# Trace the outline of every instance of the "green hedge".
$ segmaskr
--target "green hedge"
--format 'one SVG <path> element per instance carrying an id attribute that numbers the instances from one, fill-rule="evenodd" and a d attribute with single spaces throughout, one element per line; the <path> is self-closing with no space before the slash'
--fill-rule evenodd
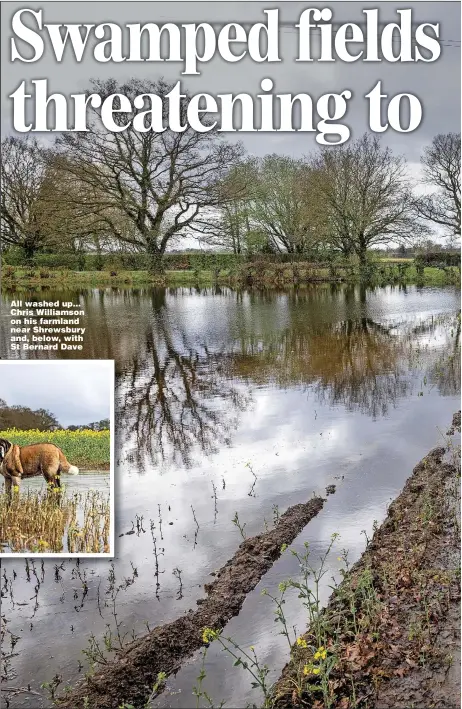
<path id="1" fill-rule="evenodd" d="M 461 263 L 461 253 L 441 252 L 430 252 L 428 253 L 418 255 L 415 259 L 416 265 L 420 265 L 430 267 L 435 267 L 439 268 L 453 266 L 460 267 Z"/>
<path id="2" fill-rule="evenodd" d="M 75 271 L 114 270 L 130 270 L 135 271 L 148 269 L 149 257 L 145 254 L 106 254 L 102 255 L 94 254 L 74 254 L 65 252 L 53 254 L 40 253 L 26 263 L 28 268 L 62 268 Z M 166 270 L 232 270 L 245 261 L 249 262 L 286 263 L 304 261 L 319 261 L 319 256 L 282 254 L 258 254 L 246 258 L 227 253 L 205 252 L 201 253 L 165 253 L 164 258 L 164 263 Z M 11 250 L 3 254 L 3 260 L 5 264 L 19 267 L 26 265 L 24 258 L 20 252 Z"/>
<path id="3" fill-rule="evenodd" d="M 229 253 L 201 252 L 196 253 L 165 253 L 164 258 L 165 270 L 235 270 L 241 263 L 252 263 L 258 268 L 263 268 L 265 263 L 281 264 L 296 262 L 312 263 L 319 267 L 332 268 L 350 265 L 338 254 L 257 254 L 246 257 L 239 257 Z M 7 265 L 30 268 L 67 269 L 74 271 L 117 271 L 121 270 L 140 271 L 148 270 L 149 260 L 147 254 L 135 254 L 119 253 L 99 255 L 98 254 L 42 253 L 38 254 L 26 264 L 20 250 L 12 249 L 3 253 L 3 263 Z M 436 267 L 461 266 L 461 253 L 435 252 L 418 255 L 415 260 L 416 266 L 432 266 Z"/>

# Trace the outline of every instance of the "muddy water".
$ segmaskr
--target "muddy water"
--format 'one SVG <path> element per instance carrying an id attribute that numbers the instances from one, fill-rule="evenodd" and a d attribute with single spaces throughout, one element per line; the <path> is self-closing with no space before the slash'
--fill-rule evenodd
<path id="1" fill-rule="evenodd" d="M 242 538 L 233 520 L 235 513 L 248 536 L 260 532 L 290 505 L 337 485 L 321 512 L 296 539 L 298 549 L 309 540 L 314 564 L 325 550 L 334 531 L 340 534 L 323 581 L 324 598 L 340 563 L 337 558 L 345 547 L 352 562 L 359 556 L 375 522 L 383 520 L 388 502 L 397 494 L 417 461 L 441 438 L 459 404 L 459 293 L 453 288 L 366 289 L 322 286 L 298 293 L 236 293 L 229 290 L 97 290 L 49 296 L 80 300 L 87 313 L 84 357 L 116 358 L 118 421 L 116 483 L 116 559 L 36 564 L 27 568 L 22 560 L 2 563 L 2 609 L 9 631 L 19 638 L 8 661 L 9 687 L 30 687 L 43 695 L 40 684 L 59 674 L 63 684 L 72 683 L 88 666 L 84 654 L 91 633 L 100 643 L 109 623 L 117 645 L 116 620 L 122 642 L 195 607 L 204 583 L 234 552 Z M 254 645 L 260 659 L 279 672 L 287 657 L 286 640 L 279 635 L 269 598 L 260 595 L 263 587 L 275 593 L 280 580 L 298 574 L 294 557 L 285 553 L 263 579 L 225 631 L 245 646 Z M 215 700 L 241 707 L 255 697 L 242 670 L 212 646 L 206 658 L 207 690 Z M 201 664 L 195 657 L 169 683 L 169 691 L 156 701 L 157 706 L 192 706 L 191 690 Z M 304 628 L 305 616 L 295 598 L 286 604 L 290 625 Z M 48 705 L 35 695 L 23 693 L 10 697 L 11 707 Z M 2 342 L 6 343 L 7 323 L 4 316 Z"/>

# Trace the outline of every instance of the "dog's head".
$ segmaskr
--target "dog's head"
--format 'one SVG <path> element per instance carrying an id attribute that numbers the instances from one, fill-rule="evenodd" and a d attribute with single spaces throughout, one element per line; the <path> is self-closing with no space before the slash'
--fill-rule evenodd
<path id="1" fill-rule="evenodd" d="M 9 441 L 5 439 L 0 439 L 0 465 L 1 465 L 10 448 L 11 448 L 13 444 Z"/>

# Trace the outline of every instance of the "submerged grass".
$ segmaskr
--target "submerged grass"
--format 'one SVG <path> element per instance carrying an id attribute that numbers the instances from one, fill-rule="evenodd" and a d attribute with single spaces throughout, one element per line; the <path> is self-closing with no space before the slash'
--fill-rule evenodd
<path id="1" fill-rule="evenodd" d="M 26 430 L 9 429 L 0 432 L 0 438 L 5 438 L 20 446 L 38 443 L 52 443 L 61 448 L 71 464 L 81 467 L 100 469 L 108 469 L 110 462 L 110 430 L 96 431 L 89 430 L 77 431 L 62 430 L 52 431 Z"/>
<path id="2" fill-rule="evenodd" d="M 99 491 L 89 490 L 68 495 L 63 489 L 49 487 L 42 490 L 28 490 L 22 493 L 13 488 L 13 494 L 0 493 L 0 543 L 11 552 L 38 552 L 101 553 L 110 551 L 110 506 L 108 498 Z"/>

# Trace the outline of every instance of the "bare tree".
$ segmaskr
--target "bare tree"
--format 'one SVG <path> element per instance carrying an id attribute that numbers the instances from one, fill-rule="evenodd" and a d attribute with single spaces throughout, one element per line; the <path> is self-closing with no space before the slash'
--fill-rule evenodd
<path id="1" fill-rule="evenodd" d="M 368 249 L 379 244 L 394 241 L 400 243 L 412 240 L 423 227 L 416 225 L 412 194 L 406 172 L 406 163 L 402 157 L 394 156 L 389 148 L 382 148 L 378 138 L 365 133 L 361 138 L 346 146 L 325 148 L 314 161 L 319 176 L 318 185 L 319 200 L 325 215 L 327 237 L 331 244 L 345 255 L 356 254 L 361 264 L 365 265 Z"/>
<path id="2" fill-rule="evenodd" d="M 151 272 L 162 272 L 162 256 L 173 239 L 194 229 L 200 224 L 205 210 L 219 203 L 222 196 L 218 187 L 228 171 L 240 160 L 243 147 L 225 142 L 222 135 L 214 128 L 208 132 L 196 132 L 188 126 L 184 132 L 174 132 L 168 127 L 162 132 L 157 132 L 149 126 L 150 94 L 162 98 L 165 119 L 168 103 L 168 95 L 173 87 L 162 80 L 155 82 L 132 79 L 122 86 L 112 79 L 105 81 L 92 81 L 93 89 L 103 97 L 121 93 L 130 99 L 133 107 L 135 97 L 145 94 L 143 108 L 134 108 L 132 113 L 121 112 L 116 98 L 113 105 L 120 110 L 114 114 L 114 121 L 122 126 L 140 113 L 146 133 L 132 128 L 113 133 L 105 129 L 100 117 L 100 109 L 92 108 L 88 132 L 65 133 L 57 142 L 65 158 L 62 167 L 88 187 L 90 196 L 85 196 L 86 206 L 92 201 L 94 210 L 105 220 L 115 238 L 148 254 Z M 180 120 L 183 125 L 187 124 L 187 109 L 190 97 L 186 96 L 180 102 Z M 121 231 L 117 213 L 123 214 L 135 228 Z M 212 120 L 202 113 L 201 120 L 204 125 Z M 77 198 L 73 204 L 80 205 Z"/>
<path id="3" fill-rule="evenodd" d="M 252 212 L 252 221 L 260 232 L 264 234 L 271 248 L 276 252 L 303 253 L 312 247 L 316 239 L 316 230 L 314 226 L 314 206 L 310 186 L 313 169 L 307 166 L 303 160 L 297 160 L 286 156 L 268 155 L 259 161 Z"/>
<path id="4" fill-rule="evenodd" d="M 430 146 L 426 147 L 421 158 L 424 175 L 424 183 L 436 189 L 434 193 L 420 197 L 416 202 L 416 206 L 419 216 L 436 224 L 443 227 L 448 236 L 460 235 L 461 231 L 461 137 L 460 133 L 448 133 L 435 136 Z"/>
<path id="5" fill-rule="evenodd" d="M 43 191 L 43 199 L 46 204 L 49 229 L 53 233 L 55 240 L 59 240 L 60 248 L 76 254 L 84 261 L 86 252 L 98 253 L 118 251 L 121 245 L 114 233 L 112 225 L 116 225 L 117 233 L 132 238 L 136 232 L 133 222 L 122 212 L 114 206 L 106 206 L 106 195 L 95 185 L 82 181 L 74 171 L 74 166 L 67 166 L 64 156 L 54 154 L 48 161 L 47 179 Z M 132 252 L 138 250 L 127 241 L 123 245 L 124 252 Z"/>
<path id="6" fill-rule="evenodd" d="M 47 170 L 47 150 L 41 146 L 35 138 L 20 138 L 9 136 L 1 142 L 1 235 L 3 244 L 20 247 L 28 260 L 49 241 L 50 237 L 44 200 L 44 188 Z"/>
<path id="7" fill-rule="evenodd" d="M 248 158 L 231 169 L 219 188 L 221 193 L 222 199 L 220 204 L 210 210 L 206 221 L 204 220 L 200 241 L 208 246 L 219 247 L 231 252 L 237 256 L 250 253 L 254 250 L 256 234 L 252 222 L 252 212 L 255 196 L 258 171 L 258 164 L 256 158 Z"/>

